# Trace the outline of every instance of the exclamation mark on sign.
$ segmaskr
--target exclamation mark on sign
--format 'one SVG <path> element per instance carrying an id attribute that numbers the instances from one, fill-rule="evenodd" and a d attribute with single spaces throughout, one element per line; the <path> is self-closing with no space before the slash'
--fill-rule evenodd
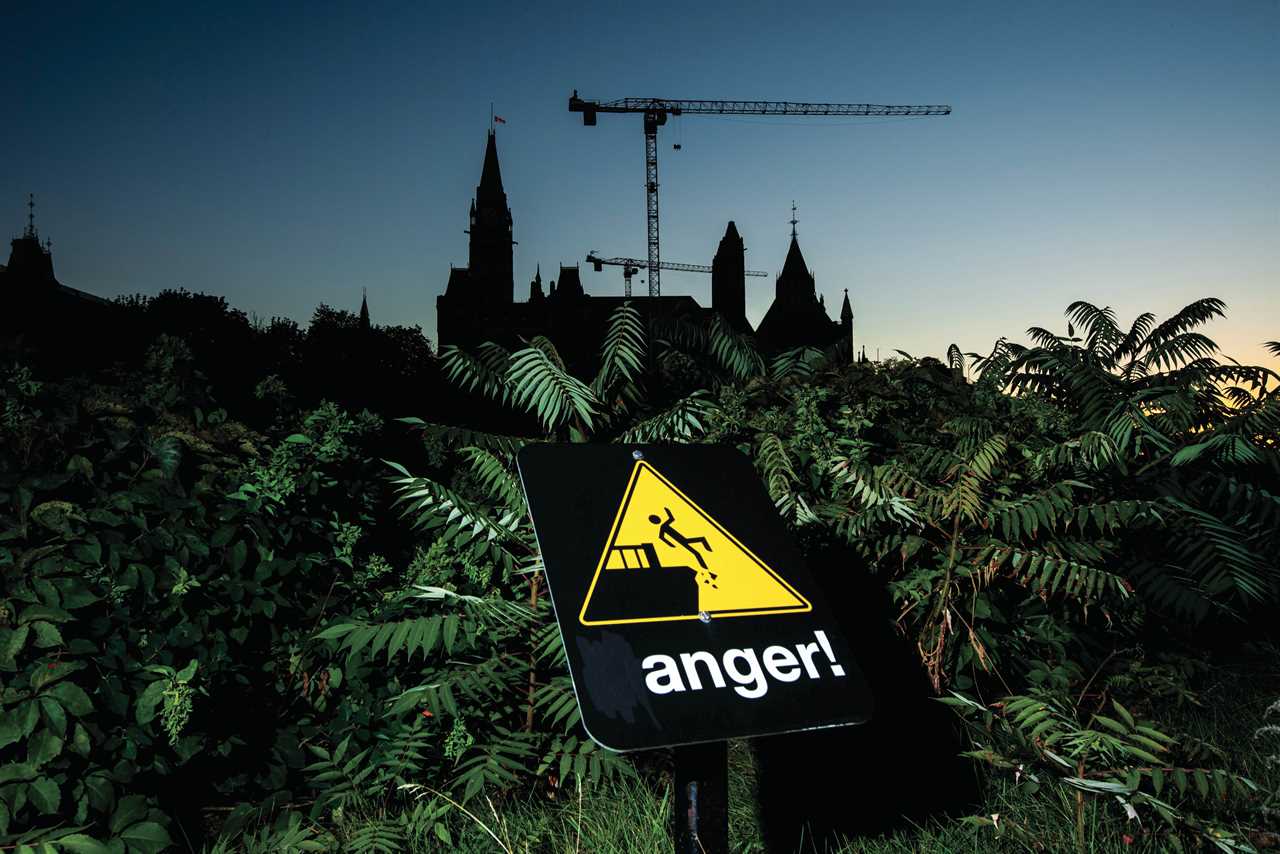
<path id="1" fill-rule="evenodd" d="M 820 630 L 815 630 L 815 636 L 831 663 L 832 673 L 836 676 L 845 676 L 845 670 L 842 665 L 836 663 L 836 659 L 828 639 L 824 632 Z"/>

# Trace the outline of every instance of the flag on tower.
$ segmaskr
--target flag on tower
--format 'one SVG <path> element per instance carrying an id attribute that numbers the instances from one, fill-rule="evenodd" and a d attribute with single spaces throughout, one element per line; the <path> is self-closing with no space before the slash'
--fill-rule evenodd
<path id="1" fill-rule="evenodd" d="M 499 116 L 493 116 L 493 120 L 495 123 L 499 123 L 506 124 L 505 119 Z"/>

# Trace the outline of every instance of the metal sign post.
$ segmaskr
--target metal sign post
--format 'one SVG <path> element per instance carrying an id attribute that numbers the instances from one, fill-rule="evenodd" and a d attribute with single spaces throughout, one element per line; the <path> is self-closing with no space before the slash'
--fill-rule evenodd
<path id="1" fill-rule="evenodd" d="M 728 786 L 727 773 L 728 759 L 726 742 L 719 741 L 674 748 L 674 790 L 672 824 L 672 836 L 677 854 L 728 854 Z"/>

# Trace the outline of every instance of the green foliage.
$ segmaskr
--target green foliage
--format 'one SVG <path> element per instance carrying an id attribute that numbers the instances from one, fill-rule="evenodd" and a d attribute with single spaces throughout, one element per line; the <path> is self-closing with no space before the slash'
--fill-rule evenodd
<path id="1" fill-rule="evenodd" d="M 1194 836 L 1232 845 L 1207 811 L 1172 802 L 1191 791 L 1250 799 L 1253 783 L 1237 771 L 1165 760 L 1178 751 L 1188 763 L 1215 755 L 1191 738 L 1178 741 L 1154 723 L 1133 717 L 1127 702 L 1198 702 L 1178 666 L 1097 652 L 1130 643 L 1156 621 L 1232 618 L 1280 600 L 1277 483 L 1280 466 L 1275 373 L 1213 360 L 1215 345 L 1195 328 L 1223 311 L 1219 300 L 1201 300 L 1161 324 L 1146 314 L 1125 331 L 1110 310 L 1077 303 L 1069 307 L 1067 336 L 1032 329 L 1033 349 L 1000 340 L 986 358 L 950 348 L 946 364 L 930 359 L 846 366 L 831 354 L 801 348 L 765 362 L 748 342 L 718 321 L 702 327 L 683 321 L 654 322 L 642 347 L 669 395 L 591 400 L 556 383 L 562 367 L 547 341 L 527 350 L 517 373 L 491 349 L 454 356 L 458 380 L 539 418 L 554 433 L 571 418 L 573 439 L 636 441 L 718 441 L 750 453 L 780 514 L 809 542 L 843 542 L 879 574 L 901 607 L 900 626 L 916 641 L 925 672 L 964 711 L 984 715 L 986 746 L 972 754 L 1036 772 L 1041 780 L 1088 797 L 1121 795 L 1124 810 L 1149 810 L 1167 825 L 1171 840 Z M 524 508 L 512 498 L 509 450 L 485 456 L 484 497 L 455 494 L 399 468 L 401 501 L 413 500 L 418 522 L 511 569 L 534 560 L 518 524 Z M 553 673 L 536 705 L 554 720 L 574 721 L 575 711 L 552 695 Z M 994 710 L 967 697 L 996 687 L 1023 686 Z M 642 392 L 645 373 L 626 376 Z"/>
<path id="2" fill-rule="evenodd" d="M 1223 312 L 1219 300 L 1200 300 L 1163 323 L 1146 314 L 1124 328 L 1109 309 L 1073 303 L 1064 336 L 1032 328 L 1032 348 L 998 340 L 990 353 L 848 365 L 846 353 L 802 348 L 767 359 L 722 320 L 646 319 L 629 303 L 613 313 L 591 379 L 575 377 L 548 339 L 441 351 L 441 370 L 458 388 L 524 420 L 528 437 L 351 412 L 327 401 L 300 412 L 276 370 L 257 384 L 255 401 L 273 406 L 268 435 L 251 432 L 216 405 L 203 376 L 205 340 L 156 339 L 141 371 L 108 383 L 48 382 L 21 365 L 0 373 L 0 679 L 0 847 L 149 851 L 171 845 L 163 790 L 202 782 L 206 797 L 245 801 L 226 822 L 226 850 L 431 850 L 485 829 L 484 842 L 506 842 L 476 814 L 495 799 L 583 797 L 637 773 L 631 761 L 599 749 L 583 732 L 513 456 L 534 441 L 719 442 L 749 455 L 778 511 L 804 548 L 843 549 L 887 588 L 935 690 L 971 725 L 971 752 L 1033 803 L 1068 802 L 1073 822 L 1106 805 L 1124 822 L 1137 813 L 1170 847 L 1198 840 L 1243 851 L 1237 829 L 1274 806 L 1220 747 L 1168 723 L 1167 711 L 1214 703 L 1198 686 L 1209 664 L 1174 648 L 1179 628 L 1242 619 L 1280 602 L 1280 378 L 1265 368 L 1219 362 L 1199 326 Z M 379 462 L 389 432 L 419 435 L 421 458 Z M 312 344 L 357 332 L 346 316 L 327 310 Z M 1024 824 L 1010 814 L 971 822 L 999 833 Z"/>
<path id="3" fill-rule="evenodd" d="M 153 375 L 106 386 L 75 382 L 25 386 L 42 413 L 31 447 L 6 442 L 0 453 L 0 571 L 5 575 L 0 600 L 0 845 L 49 845 L 60 850 L 100 850 L 82 839 L 110 840 L 118 851 L 164 851 L 172 844 L 155 781 L 171 777 L 176 787 L 208 786 L 207 797 L 270 793 L 299 762 L 288 747 L 321 722 L 305 713 L 277 729 L 272 711 L 265 744 L 245 741 L 248 709 L 296 706 L 299 656 L 325 609 L 336 543 L 323 508 L 329 505 L 366 516 L 379 482 L 359 472 L 374 464 L 356 450 L 377 425 L 326 406 L 305 417 L 297 440 L 271 441 L 221 417 L 182 415 L 185 384 L 195 377 L 181 342 L 170 338 L 152 348 L 147 368 Z M 191 777 L 188 769 L 222 760 L 238 772 L 215 780 Z"/>
<path id="4" fill-rule="evenodd" d="M 941 701 L 955 707 L 969 724 L 976 747 L 965 754 L 1012 775 L 1028 796 L 1055 797 L 1054 790 L 1075 793 L 1077 842 L 1083 846 L 1086 796 L 1106 796 L 1106 803 L 1114 803 L 1120 819 L 1140 823 L 1147 814 L 1163 823 L 1166 846 L 1180 848 L 1183 836 L 1203 839 L 1226 851 L 1250 851 L 1249 843 L 1216 820 L 1214 813 L 1223 813 L 1225 804 L 1248 805 L 1255 800 L 1260 788 L 1250 778 L 1226 769 L 1191 765 L 1196 756 L 1180 747 L 1179 740 L 1138 717 L 1115 697 L 1105 704 L 1083 692 L 1074 701 L 1059 687 L 1042 686 L 1025 695 L 1009 696 L 989 708 L 956 691 Z"/>

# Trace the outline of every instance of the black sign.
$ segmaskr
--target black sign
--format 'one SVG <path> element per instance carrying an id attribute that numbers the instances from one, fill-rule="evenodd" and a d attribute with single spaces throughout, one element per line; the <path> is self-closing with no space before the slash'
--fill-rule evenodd
<path id="1" fill-rule="evenodd" d="M 584 726 L 593 739 L 606 748 L 623 751 L 860 723 L 870 718 L 871 697 L 851 652 L 750 461 L 736 449 L 720 446 L 538 445 L 521 449 L 518 465 L 534 524 Z"/>

